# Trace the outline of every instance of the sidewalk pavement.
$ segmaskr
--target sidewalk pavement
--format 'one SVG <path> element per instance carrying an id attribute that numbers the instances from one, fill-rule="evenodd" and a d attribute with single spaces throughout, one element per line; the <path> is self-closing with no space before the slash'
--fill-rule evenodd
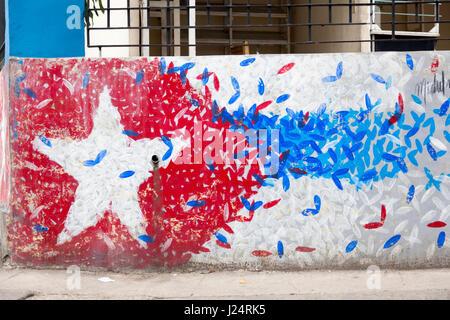
<path id="1" fill-rule="evenodd" d="M 47 300 L 75 299 L 96 300 L 164 299 L 191 300 L 288 300 L 343 299 L 381 299 L 385 300 L 400 299 L 417 299 L 450 300 L 450 269 L 402 270 L 382 270 L 377 273 L 364 270 L 332 271 L 331 270 L 294 272 L 262 271 L 256 272 L 240 270 L 234 271 L 216 271 L 211 270 L 180 273 L 171 272 L 161 273 L 133 273 L 93 272 L 81 271 L 78 278 L 77 270 L 44 270 L 4 267 L 0 269 L 0 300 L 12 299 Z"/>

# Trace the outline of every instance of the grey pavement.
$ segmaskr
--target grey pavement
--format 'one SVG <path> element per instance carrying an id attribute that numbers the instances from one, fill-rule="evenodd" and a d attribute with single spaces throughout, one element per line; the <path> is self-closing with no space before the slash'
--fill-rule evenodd
<path id="1" fill-rule="evenodd" d="M 369 273 L 365 270 L 314 271 L 292 272 L 270 271 L 247 271 L 243 270 L 211 272 L 207 271 L 150 273 L 122 273 L 98 271 L 81 271 L 78 278 L 77 270 L 41 270 L 7 267 L 0 269 L 0 300 L 12 299 L 45 300 L 73 299 L 96 300 L 120 299 L 121 300 L 140 299 L 152 300 L 156 299 L 199 300 L 271 300 L 360 299 L 368 300 L 377 299 L 417 299 L 450 300 L 450 269 L 400 270 L 382 270 L 378 273 Z"/>

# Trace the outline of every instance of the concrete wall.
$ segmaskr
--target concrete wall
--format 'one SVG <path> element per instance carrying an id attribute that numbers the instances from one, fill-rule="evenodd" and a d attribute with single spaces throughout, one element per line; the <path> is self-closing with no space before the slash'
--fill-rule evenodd
<path id="1" fill-rule="evenodd" d="M 322 268 L 355 267 L 372 264 L 405 267 L 449 265 L 450 243 L 446 238 L 450 213 L 448 164 L 449 130 L 449 52 L 438 52 L 296 55 L 273 55 L 179 58 L 16 60 L 11 61 L 11 129 L 12 183 L 8 233 L 9 249 L 13 263 L 37 266 L 81 266 L 134 269 L 195 263 L 235 267 L 290 268 Z M 159 164 L 153 164 L 153 156 L 158 156 Z"/>
<path id="2" fill-rule="evenodd" d="M 10 176 L 10 170 L 9 127 L 9 112 L 8 81 L 8 72 L 7 68 L 4 68 L 0 73 L 0 120 L 1 118 L 0 127 L 0 150 L 1 154 L 0 161 L 1 165 L 0 166 L 0 265 L 2 265 L 3 257 L 7 255 L 7 242 L 6 219 L 10 209 L 9 206 L 10 199 L 9 198 L 9 191 L 10 186 L 9 182 Z"/>

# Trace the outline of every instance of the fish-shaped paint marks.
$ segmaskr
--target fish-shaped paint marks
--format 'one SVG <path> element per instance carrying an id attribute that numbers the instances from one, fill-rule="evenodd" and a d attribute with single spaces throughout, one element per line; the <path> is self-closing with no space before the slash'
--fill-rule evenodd
<path id="1" fill-rule="evenodd" d="M 323 103 L 318 107 L 317 114 L 317 118 L 319 118 L 321 116 L 326 112 L 327 106 L 325 103 Z"/>
<path id="2" fill-rule="evenodd" d="M 123 178 L 128 178 L 134 175 L 136 173 L 133 171 L 126 171 L 122 172 L 119 176 L 119 177 L 125 179 Z"/>
<path id="3" fill-rule="evenodd" d="M 142 235 L 138 236 L 138 239 L 142 240 L 144 242 L 148 243 L 152 243 L 154 242 L 154 238 L 147 235 Z"/>
<path id="4" fill-rule="evenodd" d="M 282 242 L 280 241 L 278 241 L 277 245 L 277 249 L 278 255 L 280 259 L 283 257 L 284 253 L 284 247 Z"/>
<path id="5" fill-rule="evenodd" d="M 336 75 L 337 79 L 340 79 L 343 73 L 343 63 L 342 61 L 338 63 L 336 70 Z"/>
<path id="6" fill-rule="evenodd" d="M 268 184 L 264 181 L 266 180 L 257 174 L 255 173 L 253 174 L 252 175 L 258 183 L 262 186 L 267 186 Z"/>
<path id="7" fill-rule="evenodd" d="M 185 70 L 181 70 L 179 76 L 180 74 L 180 78 L 183 84 L 186 84 L 187 78 L 186 72 Z"/>
<path id="8" fill-rule="evenodd" d="M 388 120 L 388 126 L 390 126 L 394 124 L 399 120 L 402 115 L 404 111 L 404 104 L 402 95 L 399 92 L 398 99 L 398 103 L 396 103 L 394 115 Z M 385 128 L 383 131 L 387 131 Z"/>
<path id="9" fill-rule="evenodd" d="M 386 241 L 383 247 L 385 249 L 389 248 L 393 246 L 400 240 L 401 236 L 400 234 L 396 235 L 395 235 Z"/>
<path id="10" fill-rule="evenodd" d="M 338 80 L 339 79 L 335 76 L 328 76 L 323 78 L 322 77 L 322 81 L 327 83 L 332 82 L 334 82 Z"/>
<path id="11" fill-rule="evenodd" d="M 188 206 L 195 207 L 201 207 L 206 205 L 206 201 L 202 200 L 194 200 L 192 201 L 188 201 L 187 204 Z"/>
<path id="12" fill-rule="evenodd" d="M 355 240 L 353 241 L 352 241 L 347 245 L 345 249 L 346 253 L 349 253 L 353 251 L 356 247 L 358 243 L 358 242 L 359 241 Z"/>
<path id="13" fill-rule="evenodd" d="M 447 224 L 445 222 L 439 221 L 435 221 L 430 223 L 426 226 L 428 227 L 433 228 L 442 228 L 446 226 Z"/>
<path id="14" fill-rule="evenodd" d="M 39 138 L 43 143 L 49 147 L 53 146 L 52 145 L 50 141 L 45 137 L 43 136 L 39 136 Z"/>
<path id="15" fill-rule="evenodd" d="M 128 130 L 123 130 L 123 132 L 122 133 L 128 136 L 133 137 L 140 135 L 136 132 L 132 130 L 126 129 Z"/>
<path id="16" fill-rule="evenodd" d="M 409 138 L 413 136 L 419 131 L 420 127 L 418 126 L 413 126 L 415 127 L 411 128 L 405 136 L 405 138 Z"/>
<path id="17" fill-rule="evenodd" d="M 86 89 L 89 83 L 90 79 L 90 73 L 88 72 L 86 72 L 83 78 L 82 84 L 82 88 L 85 89 Z"/>
<path id="18" fill-rule="evenodd" d="M 192 69 L 195 65 L 195 63 L 191 62 L 187 62 L 189 63 L 186 63 L 181 66 L 180 65 L 180 70 L 184 70 L 182 71 Z"/>
<path id="19" fill-rule="evenodd" d="M 338 176 L 342 176 L 348 173 L 349 172 L 349 168 L 343 168 L 336 170 L 334 173 L 334 175 L 340 177 Z"/>
<path id="20" fill-rule="evenodd" d="M 21 97 L 20 96 L 21 90 L 19 83 L 16 81 L 14 88 L 14 93 L 17 98 Z"/>
<path id="21" fill-rule="evenodd" d="M 228 243 L 224 243 L 218 240 L 216 240 L 216 244 L 221 247 L 227 249 L 231 249 L 231 245 Z"/>
<path id="22" fill-rule="evenodd" d="M 248 209 L 251 212 L 255 211 L 263 205 L 263 202 L 262 201 L 258 201 L 256 202 L 252 202 L 252 203 Z"/>
<path id="23" fill-rule="evenodd" d="M 364 182 L 372 179 L 375 177 L 376 177 L 377 173 L 376 169 L 371 169 L 373 170 L 370 170 L 366 172 L 361 176 L 360 181 Z"/>
<path id="24" fill-rule="evenodd" d="M 276 100 L 276 103 L 281 103 L 289 99 L 290 95 L 288 94 L 282 94 L 284 95 L 280 95 Z"/>
<path id="25" fill-rule="evenodd" d="M 398 166 L 401 170 L 403 173 L 407 173 L 408 171 L 407 165 L 406 164 L 403 158 L 399 157 L 396 161 L 396 162 Z"/>
<path id="26" fill-rule="evenodd" d="M 409 69 L 412 70 L 414 69 L 414 62 L 412 56 L 410 54 L 406 54 L 406 63 Z"/>
<path id="27" fill-rule="evenodd" d="M 106 155 L 107 151 L 108 150 L 102 150 L 97 154 L 96 159 L 92 160 L 88 160 L 84 161 L 84 166 L 89 167 L 95 166 L 96 165 L 100 163 Z"/>
<path id="28" fill-rule="evenodd" d="M 422 105 L 422 100 L 417 96 L 413 94 L 412 93 L 411 97 L 415 103 L 416 103 L 420 105 Z"/>
<path id="29" fill-rule="evenodd" d="M 209 79 L 210 76 L 207 68 L 205 68 L 201 76 L 202 84 L 204 86 L 208 83 Z"/>
<path id="30" fill-rule="evenodd" d="M 246 59 L 240 62 L 240 66 L 244 67 L 247 66 L 251 65 L 256 59 L 257 58 L 249 58 L 247 59 Z"/>
<path id="31" fill-rule="evenodd" d="M 234 232 L 230 226 L 226 224 L 223 224 L 222 227 L 225 231 L 231 234 L 234 234 Z"/>
<path id="32" fill-rule="evenodd" d="M 207 165 L 207 166 L 209 169 L 210 170 L 213 172 L 215 171 L 215 168 L 213 162 L 209 157 L 205 157 L 205 161 Z"/>
<path id="33" fill-rule="evenodd" d="M 364 228 L 369 229 L 375 229 L 379 228 L 383 226 L 386 218 L 386 208 L 383 204 L 381 207 L 381 215 L 380 222 L 375 222 L 369 223 L 364 225 Z"/>
<path id="34" fill-rule="evenodd" d="M 447 141 L 448 142 L 450 143 L 450 133 L 448 131 L 444 130 L 444 134 L 445 138 Z"/>
<path id="35" fill-rule="evenodd" d="M 433 112 L 441 117 L 446 115 L 450 105 L 450 98 L 447 99 L 447 100 L 443 102 L 439 109 L 434 109 Z"/>
<path id="36" fill-rule="evenodd" d="M 300 246 L 298 248 L 297 246 L 295 250 L 299 252 L 312 252 L 316 250 L 315 248 Z"/>
<path id="37" fill-rule="evenodd" d="M 224 244 L 228 244 L 228 240 L 227 239 L 223 234 L 216 232 L 214 232 L 214 234 L 218 241 L 219 241 Z"/>
<path id="38" fill-rule="evenodd" d="M 371 75 L 372 79 L 373 79 L 378 82 L 382 84 L 385 84 L 386 83 L 383 77 L 379 75 L 371 73 Z"/>
<path id="39" fill-rule="evenodd" d="M 278 204 L 281 200 L 282 199 L 276 199 L 278 200 L 274 200 L 267 203 L 263 205 L 264 210 L 265 209 L 268 209 L 273 207 Z"/>
<path id="40" fill-rule="evenodd" d="M 22 82 L 27 78 L 28 74 L 24 73 L 26 74 L 23 74 L 17 77 L 16 81 L 20 83 L 21 82 Z"/>
<path id="41" fill-rule="evenodd" d="M 230 104 L 230 105 L 234 103 L 240 96 L 240 91 L 236 91 L 238 92 L 234 92 L 236 93 L 229 99 L 228 104 Z"/>
<path id="42" fill-rule="evenodd" d="M 266 101 L 262 103 L 257 106 L 256 107 L 255 113 L 256 113 L 266 108 L 271 104 L 274 102 L 270 100 L 268 101 Z"/>
<path id="43" fill-rule="evenodd" d="M 278 74 L 283 74 L 287 72 L 292 69 L 295 65 L 295 63 L 290 63 L 283 66 L 283 67 L 279 69 Z"/>
<path id="44" fill-rule="evenodd" d="M 389 153 L 383 153 L 381 157 L 385 160 L 390 162 L 397 161 L 397 160 L 399 157 Z"/>
<path id="45" fill-rule="evenodd" d="M 250 202 L 243 196 L 241 196 L 240 199 L 244 206 L 247 210 L 250 210 Z"/>
<path id="46" fill-rule="evenodd" d="M 103 150 L 99 152 L 96 157 L 95 161 L 98 163 L 100 163 L 106 155 L 107 154 L 107 150 Z"/>
<path id="47" fill-rule="evenodd" d="M 385 84 L 385 89 L 387 90 L 391 87 L 392 83 L 392 78 L 393 77 L 389 76 L 388 77 Z"/>
<path id="48" fill-rule="evenodd" d="M 314 198 L 314 203 L 315 207 L 314 209 L 310 208 L 306 209 L 302 211 L 302 215 L 307 216 L 314 215 L 318 214 L 321 208 L 321 200 L 319 196 L 317 195 L 315 195 Z"/>
<path id="49" fill-rule="evenodd" d="M 446 146 L 443 142 L 438 139 L 433 137 L 429 137 L 430 143 L 436 147 L 437 148 L 441 150 L 443 150 L 447 151 L 447 147 Z"/>
<path id="50" fill-rule="evenodd" d="M 283 185 L 283 189 L 285 192 L 289 190 L 290 186 L 290 181 L 287 175 L 285 175 L 287 174 L 283 175 L 282 183 Z"/>
<path id="51" fill-rule="evenodd" d="M 439 233 L 437 240 L 437 247 L 439 248 L 443 247 L 444 243 L 445 243 L 445 239 L 446 235 L 444 231 L 443 231 Z"/>
<path id="52" fill-rule="evenodd" d="M 341 78 L 343 73 L 343 63 L 342 61 L 338 63 L 336 70 L 336 75 L 329 76 L 322 78 L 322 81 L 327 83 L 332 82 L 334 82 Z"/>
<path id="53" fill-rule="evenodd" d="M 17 98 L 21 97 L 20 96 L 21 89 L 20 87 L 20 83 L 24 81 L 28 75 L 29 74 L 25 74 L 18 76 L 15 81 L 14 88 L 14 92 Z"/>
<path id="54" fill-rule="evenodd" d="M 401 146 L 402 144 L 401 140 L 393 135 L 389 134 L 386 134 L 386 137 L 391 141 L 397 145 Z"/>
<path id="55" fill-rule="evenodd" d="M 342 184 L 336 175 L 333 174 L 332 177 L 332 179 L 335 184 L 338 188 L 338 189 L 343 190 L 343 188 Z"/>
<path id="56" fill-rule="evenodd" d="M 29 88 L 25 88 L 24 87 L 23 92 L 26 94 L 31 98 L 33 99 L 37 99 L 37 95 L 30 89 Z"/>
<path id="57" fill-rule="evenodd" d="M 231 82 L 234 89 L 235 90 L 237 91 L 240 90 L 240 86 L 239 83 L 236 78 L 231 76 Z"/>
<path id="58" fill-rule="evenodd" d="M 164 74 L 166 70 L 166 62 L 164 58 L 165 57 L 162 57 L 159 62 L 159 71 L 160 75 L 164 75 Z"/>
<path id="59" fill-rule="evenodd" d="M 287 169 L 289 170 L 289 171 L 294 174 L 301 175 L 306 175 L 307 173 L 308 172 L 304 170 L 299 168 L 293 167 L 291 167 Z"/>
<path id="60" fill-rule="evenodd" d="M 135 81 L 136 83 L 136 85 L 138 85 L 142 82 L 144 75 L 144 70 L 142 69 L 137 73 Z"/>
<path id="61" fill-rule="evenodd" d="M 365 103 L 368 110 L 371 110 L 377 106 L 381 103 L 381 99 L 380 98 L 378 99 L 377 100 L 373 105 L 371 101 L 371 100 L 368 94 L 366 92 L 365 99 Z"/>
<path id="62" fill-rule="evenodd" d="M 259 95 L 263 95 L 265 91 L 265 86 L 264 82 L 262 78 L 259 78 L 258 85 L 258 91 Z"/>
<path id="63" fill-rule="evenodd" d="M 415 186 L 413 185 L 411 185 L 408 191 L 406 198 L 406 202 L 409 204 L 413 200 L 415 192 Z"/>
<path id="64" fill-rule="evenodd" d="M 179 71 L 180 71 L 180 67 L 171 67 L 172 63 L 169 65 L 169 69 L 167 70 L 167 74 L 173 74 Z"/>
<path id="65" fill-rule="evenodd" d="M 213 74 L 213 84 L 216 91 L 219 91 L 220 87 L 220 82 L 216 74 L 214 72 Z"/>
<path id="66" fill-rule="evenodd" d="M 437 55 L 435 55 L 432 61 L 430 69 L 432 73 L 434 73 L 438 70 L 439 64 L 439 59 Z"/>
<path id="67" fill-rule="evenodd" d="M 40 225 L 33 225 L 33 229 L 37 232 L 39 233 L 48 231 L 49 229 L 46 227 L 44 227 Z"/>
<path id="68" fill-rule="evenodd" d="M 252 255 L 256 256 L 257 257 L 267 257 L 271 255 L 272 255 L 272 253 L 266 250 L 254 250 L 253 252 L 252 250 Z"/>
<path id="69" fill-rule="evenodd" d="M 431 144 L 432 143 L 427 143 L 426 148 L 427 146 L 427 150 L 431 158 L 435 161 L 439 160 L 437 158 L 437 153 L 436 151 Z"/>
<path id="70" fill-rule="evenodd" d="M 302 119 L 298 122 L 298 127 L 301 129 L 303 129 L 306 125 L 308 121 L 309 117 L 309 112 L 306 112 Z"/>
<path id="71" fill-rule="evenodd" d="M 168 159 L 171 155 L 173 151 L 173 145 L 170 139 L 167 137 L 163 135 L 161 138 L 164 144 L 166 144 L 169 148 L 167 152 L 164 155 L 162 159 L 164 161 Z"/>

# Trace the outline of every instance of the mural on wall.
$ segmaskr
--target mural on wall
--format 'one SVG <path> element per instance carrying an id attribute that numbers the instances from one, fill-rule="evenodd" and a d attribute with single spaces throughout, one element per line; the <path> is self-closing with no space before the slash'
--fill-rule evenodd
<path id="1" fill-rule="evenodd" d="M 267 263 L 274 266 L 324 266 L 363 263 L 402 263 L 446 260 L 450 253 L 446 233 L 450 213 L 448 164 L 450 86 L 448 52 L 414 53 L 245 56 L 191 58 L 179 57 L 125 59 L 25 59 L 11 61 L 10 113 L 12 169 L 11 211 L 8 228 L 13 261 L 32 265 L 64 265 L 77 264 L 115 268 L 127 267 L 172 266 L 191 262 L 246 265 Z"/>

